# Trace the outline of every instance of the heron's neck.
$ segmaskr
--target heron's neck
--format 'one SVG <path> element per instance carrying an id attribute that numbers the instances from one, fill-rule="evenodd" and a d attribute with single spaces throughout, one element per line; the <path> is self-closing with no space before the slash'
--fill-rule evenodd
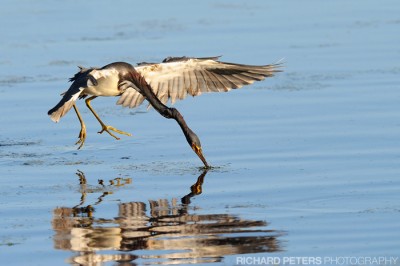
<path id="1" fill-rule="evenodd" d="M 174 108 L 170 108 L 163 104 L 157 97 L 149 85 L 141 75 L 134 69 L 131 73 L 131 77 L 132 81 L 139 89 L 141 93 L 149 102 L 155 110 L 159 112 L 163 116 L 169 119 L 173 119 L 177 121 L 183 132 L 190 146 L 191 144 L 191 140 L 190 136 L 195 134 L 188 126 L 182 116 L 178 110 Z"/>
<path id="2" fill-rule="evenodd" d="M 170 113 L 171 113 L 172 118 L 174 118 L 177 122 L 181 128 L 183 133 L 184 133 L 186 139 L 190 146 L 192 145 L 191 140 L 191 136 L 195 135 L 195 134 L 188 126 L 179 111 L 175 108 L 168 108 Z"/>

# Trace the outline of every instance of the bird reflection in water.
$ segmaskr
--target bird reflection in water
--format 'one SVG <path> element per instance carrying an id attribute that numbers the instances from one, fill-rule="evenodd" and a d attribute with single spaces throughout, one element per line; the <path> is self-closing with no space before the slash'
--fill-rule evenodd
<path id="1" fill-rule="evenodd" d="M 205 169 L 190 188 L 190 192 L 181 198 L 181 203 L 176 198 L 170 201 L 165 199 L 149 200 L 148 204 L 141 202 L 119 203 L 118 208 L 118 217 L 111 219 L 96 217 L 95 205 L 100 205 L 104 197 L 112 193 L 112 190 L 119 186 L 124 186 L 132 183 L 130 178 L 124 179 L 120 178 L 109 180 L 106 186 L 104 180 L 99 180 L 97 186 L 88 186 L 83 172 L 78 171 L 80 182 L 81 199 L 79 204 L 72 208 L 64 207 L 55 207 L 52 225 L 55 232 L 54 239 L 55 248 L 77 252 L 66 261 L 73 265 L 100 265 L 106 262 L 113 262 L 117 265 L 136 265 L 135 261 L 139 260 L 148 264 L 179 264 L 221 262 L 225 256 L 231 255 L 255 253 L 274 252 L 281 250 L 278 238 L 283 233 L 273 230 L 265 230 L 266 222 L 259 220 L 247 220 L 231 214 L 196 214 L 192 207 L 188 208 L 192 197 L 202 193 L 202 187 L 207 171 Z M 96 193 L 101 194 L 93 205 L 84 206 L 87 193 Z"/>

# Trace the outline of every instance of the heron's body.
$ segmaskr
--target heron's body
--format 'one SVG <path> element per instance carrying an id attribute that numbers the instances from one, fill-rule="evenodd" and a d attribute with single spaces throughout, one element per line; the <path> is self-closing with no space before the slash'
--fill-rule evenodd
<path id="1" fill-rule="evenodd" d="M 86 128 L 75 104 L 76 100 L 90 96 L 86 101 L 88 107 L 96 117 L 102 126 L 101 132 L 106 131 L 117 139 L 109 130 L 122 134 L 130 135 L 130 134 L 105 125 L 91 107 L 90 101 L 99 96 L 120 96 L 117 103 L 125 107 L 133 108 L 142 104 L 145 99 L 164 117 L 175 119 L 180 126 L 189 144 L 207 167 L 209 167 L 202 154 L 200 142 L 197 136 L 186 124 L 179 112 L 174 108 L 170 108 L 165 105 L 170 98 L 172 104 L 177 100 L 183 100 L 187 95 L 196 96 L 204 92 L 221 92 L 236 89 L 271 76 L 278 71 L 278 65 L 272 65 L 256 66 L 227 63 L 217 61 L 218 57 L 197 58 L 178 57 L 180 58 L 167 58 L 161 63 L 141 63 L 136 67 L 124 62 L 115 62 L 100 68 L 87 68 L 80 67 L 80 71 L 70 79 L 73 83 L 63 96 L 60 102 L 48 112 L 52 120 L 58 122 L 73 106 L 81 123 L 81 130 L 78 143 L 82 146 L 86 137 Z"/>
<path id="2" fill-rule="evenodd" d="M 97 69 L 92 70 L 89 74 L 93 76 L 97 81 L 97 86 L 90 82 L 87 87 L 83 89 L 82 93 L 86 95 L 101 96 L 117 96 L 121 95 L 121 91 L 118 89 L 119 77 L 119 73 L 116 69 L 112 68 L 111 69 L 105 68 L 107 69 L 101 69 L 97 70 Z"/>

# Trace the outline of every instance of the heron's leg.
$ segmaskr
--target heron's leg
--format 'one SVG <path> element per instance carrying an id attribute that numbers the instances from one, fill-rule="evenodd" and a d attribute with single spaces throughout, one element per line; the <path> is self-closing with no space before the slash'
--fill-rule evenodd
<path id="1" fill-rule="evenodd" d="M 87 106 L 102 126 L 102 130 L 97 133 L 102 133 L 105 131 L 111 135 L 113 137 L 118 140 L 120 139 L 112 133 L 109 131 L 113 131 L 117 133 L 122 134 L 129 136 L 131 136 L 131 134 L 117 129 L 111 126 L 105 125 L 99 117 L 92 107 L 91 108 L 90 102 L 98 96 L 92 96 L 85 100 Z"/>
<path id="2" fill-rule="evenodd" d="M 73 107 L 76 113 L 81 125 L 81 129 L 78 138 L 80 139 L 75 143 L 76 145 L 80 144 L 81 145 L 77 148 L 79 149 L 83 146 L 86 138 L 86 127 L 84 122 L 77 107 L 75 103 L 74 102 Z"/>

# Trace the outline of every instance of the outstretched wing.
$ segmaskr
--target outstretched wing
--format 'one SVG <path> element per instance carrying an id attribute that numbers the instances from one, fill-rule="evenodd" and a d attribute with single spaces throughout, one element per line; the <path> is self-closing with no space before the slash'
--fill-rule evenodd
<path id="1" fill-rule="evenodd" d="M 144 99 L 145 99 L 143 95 L 138 92 L 138 91 L 131 87 L 128 87 L 120 97 L 117 102 L 117 105 L 121 105 L 124 107 L 134 108 L 138 106 L 143 103 Z"/>
<path id="2" fill-rule="evenodd" d="M 273 76 L 275 72 L 279 72 L 280 64 L 275 64 L 258 66 L 230 63 L 217 61 L 219 57 L 198 58 L 180 57 L 171 57 L 164 59 L 162 63 L 141 63 L 135 68 L 145 79 L 149 83 L 157 97 L 165 104 L 170 98 L 172 104 L 178 99 L 183 100 L 187 95 L 196 96 L 204 92 L 222 92 L 240 88 L 245 85 L 251 84 L 255 81 L 263 80 L 264 78 Z M 145 98 L 133 89 L 127 89 L 117 103 L 131 107 L 135 107 L 141 104 Z"/>

